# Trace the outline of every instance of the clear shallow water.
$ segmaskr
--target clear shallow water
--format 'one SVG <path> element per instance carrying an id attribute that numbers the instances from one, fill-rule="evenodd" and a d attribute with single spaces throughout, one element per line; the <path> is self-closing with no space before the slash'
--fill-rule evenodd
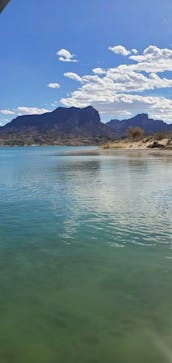
<path id="1" fill-rule="evenodd" d="M 44 147 L 40 148 L 0 148 L 0 363 L 115 363 L 163 363 L 172 361 L 172 181 L 172 156 L 128 152 L 105 153 L 101 155 L 74 153 L 83 148 Z"/>

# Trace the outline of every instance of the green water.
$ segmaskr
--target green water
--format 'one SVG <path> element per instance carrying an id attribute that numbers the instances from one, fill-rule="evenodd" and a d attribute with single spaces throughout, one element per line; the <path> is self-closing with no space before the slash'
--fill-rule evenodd
<path id="1" fill-rule="evenodd" d="M 129 152 L 105 153 L 101 155 L 76 153 L 80 148 L 50 147 L 40 148 L 0 148 L 0 363 L 161 363 L 172 362 L 172 156 Z"/>

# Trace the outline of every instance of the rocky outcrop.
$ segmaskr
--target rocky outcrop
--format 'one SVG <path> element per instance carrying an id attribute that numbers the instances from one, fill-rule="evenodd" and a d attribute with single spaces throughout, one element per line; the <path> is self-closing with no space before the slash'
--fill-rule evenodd
<path id="1" fill-rule="evenodd" d="M 1 144 L 21 144 L 74 144 L 78 143 L 81 144 L 98 144 L 106 140 L 114 138 L 114 131 L 107 125 L 101 122 L 99 114 L 100 113 L 91 106 L 83 108 L 75 108 L 77 107 L 66 108 L 60 107 L 53 111 L 39 115 L 30 115 L 20 116 L 8 123 L 0 129 L 0 136 Z"/>

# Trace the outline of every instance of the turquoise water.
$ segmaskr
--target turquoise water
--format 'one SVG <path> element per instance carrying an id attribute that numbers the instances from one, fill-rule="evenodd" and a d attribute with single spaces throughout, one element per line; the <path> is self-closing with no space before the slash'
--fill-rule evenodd
<path id="1" fill-rule="evenodd" d="M 105 152 L 100 155 L 93 153 L 82 153 L 83 148 L 46 147 L 30 148 L 0 148 L 0 363 L 154 363 L 172 362 L 172 156 L 138 152 Z"/>

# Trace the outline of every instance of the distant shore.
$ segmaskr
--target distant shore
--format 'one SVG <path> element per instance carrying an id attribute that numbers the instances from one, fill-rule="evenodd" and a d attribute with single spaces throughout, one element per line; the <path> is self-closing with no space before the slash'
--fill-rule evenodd
<path id="1" fill-rule="evenodd" d="M 81 140 L 74 139 L 69 141 L 70 140 L 65 140 L 66 142 L 53 143 L 31 144 L 22 144 L 24 143 L 19 144 L 13 143 L 15 144 L 4 144 L 0 143 L 0 147 L 54 147 L 60 146 L 79 147 L 77 148 L 84 147 L 91 147 L 89 149 L 66 151 L 67 154 L 77 154 L 84 155 L 88 154 L 97 155 L 104 153 L 106 151 L 135 151 L 160 152 L 165 153 L 167 152 L 171 154 L 172 152 L 172 136 L 168 136 L 161 138 L 155 136 L 157 135 L 151 135 L 153 136 L 148 136 L 138 140 L 128 139 L 119 139 L 112 141 L 108 141 L 97 144 L 92 140 L 92 142 L 86 142 L 88 140 L 84 140 L 85 142 L 81 142 Z"/>
<path id="2" fill-rule="evenodd" d="M 122 139 L 114 141 L 107 142 L 102 145 L 101 146 L 102 149 L 109 149 L 113 150 L 116 149 L 135 150 L 150 150 L 154 149 L 163 150 L 171 150 L 172 152 L 172 141 L 171 137 L 167 137 L 159 139 L 153 136 L 148 136 L 150 137 L 145 137 L 140 140 L 132 140 L 126 139 L 122 140 Z"/>

